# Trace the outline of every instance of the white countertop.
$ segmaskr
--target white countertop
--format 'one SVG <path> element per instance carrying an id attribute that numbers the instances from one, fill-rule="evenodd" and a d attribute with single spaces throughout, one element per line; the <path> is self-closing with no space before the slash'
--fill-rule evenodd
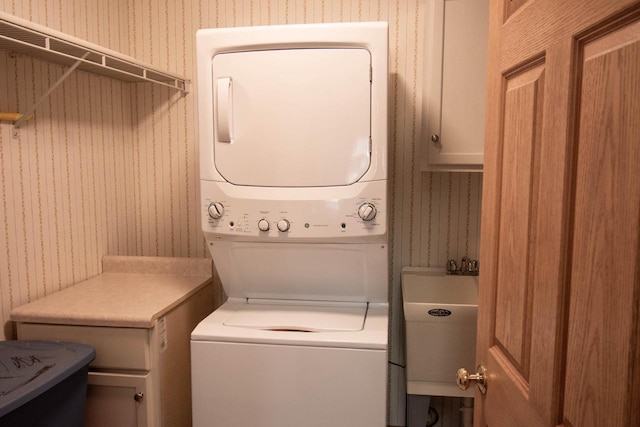
<path id="1" fill-rule="evenodd" d="M 209 259 L 147 257 L 118 257 L 108 256 L 103 259 L 103 273 L 97 276 L 12 310 L 10 320 L 18 322 L 76 325 L 147 328 L 153 327 L 155 320 L 165 314 L 212 281 L 212 263 Z"/>

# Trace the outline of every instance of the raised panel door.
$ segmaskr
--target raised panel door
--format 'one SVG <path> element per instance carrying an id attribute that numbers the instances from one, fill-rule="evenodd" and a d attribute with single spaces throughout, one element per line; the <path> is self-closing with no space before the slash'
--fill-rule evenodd
<path id="1" fill-rule="evenodd" d="M 477 362 L 487 368 L 487 395 L 476 391 L 476 426 L 640 426 L 640 383 L 637 379 L 640 361 L 640 278 L 637 261 L 640 257 L 640 145 L 637 140 L 640 133 L 640 2 L 627 1 L 566 1 L 531 0 L 527 2 L 496 1 L 491 7 L 487 126 L 481 250 L 484 271 L 480 278 Z"/>

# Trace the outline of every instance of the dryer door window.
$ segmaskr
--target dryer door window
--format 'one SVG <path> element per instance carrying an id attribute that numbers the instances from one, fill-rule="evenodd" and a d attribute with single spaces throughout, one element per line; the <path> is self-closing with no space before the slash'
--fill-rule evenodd
<path id="1" fill-rule="evenodd" d="M 370 163 L 370 133 L 371 121 L 370 73 L 371 55 L 366 49 L 289 49 L 224 53 L 215 55 L 212 61 L 214 114 L 214 160 L 216 169 L 229 182 L 236 185 L 282 187 L 308 187 L 348 185 L 358 181 L 366 173 Z"/>

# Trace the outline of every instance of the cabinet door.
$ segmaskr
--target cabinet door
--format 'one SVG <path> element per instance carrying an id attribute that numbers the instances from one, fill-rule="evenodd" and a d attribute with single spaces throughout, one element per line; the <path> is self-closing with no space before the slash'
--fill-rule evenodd
<path id="1" fill-rule="evenodd" d="M 423 124 L 422 129 L 423 149 L 423 170 L 435 170 L 478 171 L 482 169 L 483 160 L 488 21 L 488 0 L 428 0 L 425 51 L 425 79 L 423 98 Z"/>
<path id="2" fill-rule="evenodd" d="M 144 427 L 153 425 L 151 413 L 152 399 L 148 392 L 150 392 L 149 381 L 150 374 L 141 375 L 89 372 L 85 414 L 85 426 L 90 427 Z"/>

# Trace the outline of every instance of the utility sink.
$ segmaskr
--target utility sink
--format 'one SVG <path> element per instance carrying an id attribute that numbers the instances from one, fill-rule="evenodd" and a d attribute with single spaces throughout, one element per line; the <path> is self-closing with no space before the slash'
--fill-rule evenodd
<path id="1" fill-rule="evenodd" d="M 405 303 L 417 304 L 416 308 L 424 308 L 428 306 L 439 307 L 450 306 L 454 308 L 457 313 L 459 309 L 473 308 L 477 311 L 478 276 L 446 275 L 443 270 L 435 269 L 421 269 L 414 268 L 402 270 L 402 279 L 403 299 Z"/>
<path id="2" fill-rule="evenodd" d="M 478 276 L 447 275 L 443 269 L 404 268 L 401 273 L 406 339 L 407 375 L 407 393 L 418 395 L 453 396 L 473 397 L 473 388 L 463 392 L 456 386 L 456 371 L 461 367 L 475 368 L 475 358 L 478 280 Z"/>

